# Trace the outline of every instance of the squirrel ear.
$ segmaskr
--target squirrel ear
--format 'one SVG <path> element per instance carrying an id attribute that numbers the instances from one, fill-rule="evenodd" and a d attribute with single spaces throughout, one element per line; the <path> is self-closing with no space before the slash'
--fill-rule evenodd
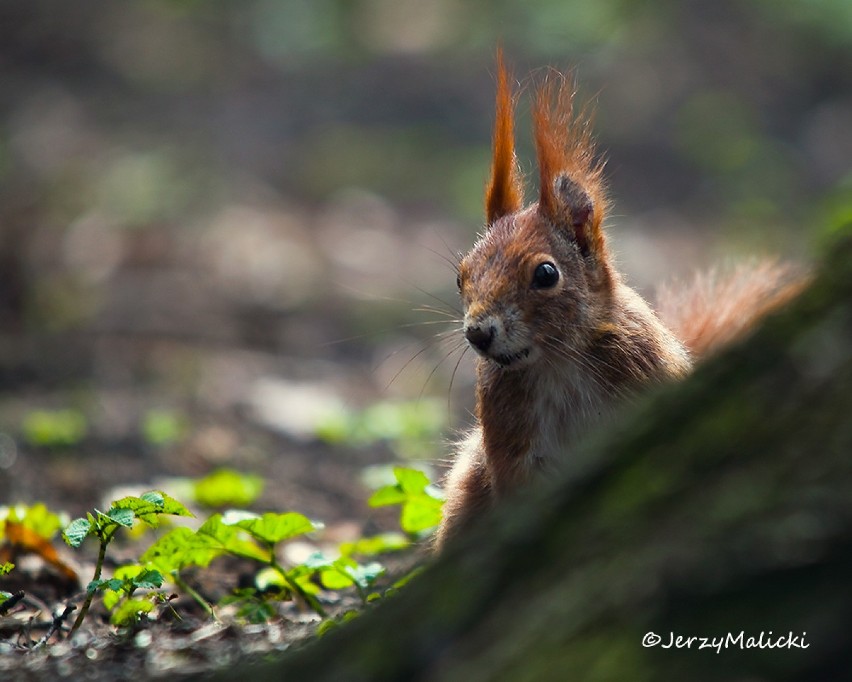
<path id="1" fill-rule="evenodd" d="M 490 178 L 486 192 L 486 212 L 487 224 L 492 224 L 502 216 L 516 212 L 522 207 L 523 198 L 522 181 L 515 156 L 514 143 L 514 111 L 515 99 L 509 81 L 510 77 L 503 60 L 502 49 L 497 50 L 497 79 L 496 112 L 492 143 L 492 161 Z"/>
<path id="2" fill-rule="evenodd" d="M 595 221 L 595 206 L 593 200 L 580 184 L 567 175 L 561 173 L 553 181 L 552 195 L 555 200 L 556 215 L 550 215 L 551 219 L 555 218 L 558 223 L 565 224 L 573 231 L 573 235 L 582 255 L 589 255 L 596 232 L 600 232 L 599 221 Z"/>
<path id="3" fill-rule="evenodd" d="M 553 79 L 545 82 L 538 90 L 533 109 L 534 133 L 540 176 L 539 212 L 553 223 L 568 230 L 584 255 L 592 254 L 600 260 L 606 259 L 602 223 L 606 208 L 605 192 L 602 175 L 603 163 L 595 159 L 595 151 L 590 128 L 590 115 L 585 111 L 575 115 L 573 80 L 559 74 L 556 84 Z"/>

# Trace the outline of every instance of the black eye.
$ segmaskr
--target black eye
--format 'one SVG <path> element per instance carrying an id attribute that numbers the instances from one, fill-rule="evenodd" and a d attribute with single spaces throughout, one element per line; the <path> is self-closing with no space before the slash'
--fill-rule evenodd
<path id="1" fill-rule="evenodd" d="M 559 273 L 555 265 L 549 262 L 545 262 L 538 265 L 534 271 L 532 284 L 533 288 L 541 289 L 554 287 L 559 279 Z"/>

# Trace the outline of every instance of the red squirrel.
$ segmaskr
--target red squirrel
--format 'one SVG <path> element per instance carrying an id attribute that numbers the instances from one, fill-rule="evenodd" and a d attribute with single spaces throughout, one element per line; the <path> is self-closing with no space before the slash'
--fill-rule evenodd
<path id="1" fill-rule="evenodd" d="M 531 479 L 553 471 L 561 460 L 569 457 L 577 442 L 641 387 L 681 379 L 691 372 L 694 361 L 746 331 L 760 315 L 790 299 L 802 285 L 787 268 L 769 263 L 738 271 L 727 277 L 700 276 L 692 286 L 666 294 L 658 316 L 645 300 L 623 282 L 608 248 L 603 227 L 608 207 L 602 162 L 596 157 L 588 113 L 576 111 L 572 79 L 552 74 L 534 93 L 532 116 L 539 175 L 539 200 L 524 207 L 522 179 L 514 152 L 514 95 L 502 56 L 498 54 L 496 107 L 490 179 L 486 191 L 486 228 L 468 254 L 459 262 L 457 283 L 464 311 L 463 334 L 476 353 L 476 426 L 459 445 L 456 460 L 446 479 L 444 517 L 436 538 L 439 547 L 501 498 L 526 485 Z"/>

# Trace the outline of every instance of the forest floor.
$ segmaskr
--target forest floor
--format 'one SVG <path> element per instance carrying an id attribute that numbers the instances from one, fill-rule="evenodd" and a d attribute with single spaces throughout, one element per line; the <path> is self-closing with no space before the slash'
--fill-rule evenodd
<path id="1" fill-rule="evenodd" d="M 193 508 L 196 526 L 217 509 L 204 509 L 186 497 L 186 484 L 223 468 L 262 478 L 262 494 L 248 507 L 255 512 L 298 512 L 324 524 L 324 529 L 287 545 L 280 560 L 296 563 L 312 551 L 333 555 L 340 543 L 399 529 L 399 509 L 373 509 L 366 503 L 377 481 L 386 483 L 392 463 L 423 466 L 435 480 L 442 471 L 435 463 L 446 456 L 447 397 L 416 396 L 429 371 L 393 376 L 429 342 L 412 338 L 336 340 L 353 336 L 352 320 L 329 303 L 289 311 L 255 306 L 237 297 L 225 302 L 216 292 L 217 276 L 195 276 L 192 263 L 156 259 L 141 272 L 131 267 L 117 269 L 97 313 L 84 328 L 37 334 L 21 330 L 3 335 L 0 365 L 0 500 L 2 518 L 15 506 L 41 503 L 67 520 L 109 508 L 111 501 L 150 490 L 163 490 Z M 109 624 L 110 614 L 98 597 L 81 628 L 68 636 L 93 575 L 98 546 L 91 538 L 76 550 L 65 545 L 57 532 L 52 539 L 59 564 L 43 559 L 38 550 L 7 538 L 0 543 L 0 563 L 11 560 L 16 569 L 0 579 L 0 590 L 25 596 L 0 617 L 0 677 L 5 680 L 60 679 L 122 680 L 210 670 L 249 656 L 282 651 L 313 636 L 321 619 L 313 610 L 292 600 L 277 601 L 267 622 L 251 622 L 233 605 L 217 605 L 215 620 L 183 591 L 134 626 L 121 628 Z M 183 577 L 212 604 L 254 582 L 257 563 L 224 556 L 205 569 L 188 569 Z M 118 566 L 136 560 L 162 529 L 137 537 L 120 534 L 108 549 L 103 576 L 107 579 Z M 379 558 L 389 571 L 374 587 L 379 593 L 425 557 L 423 546 Z M 322 590 L 317 598 L 330 618 L 363 606 L 355 590 Z M 196 300 L 209 302 L 206 316 L 191 308 Z M 462 369 L 456 381 L 469 383 L 469 370 Z"/>
<path id="2" fill-rule="evenodd" d="M 255 511 L 300 512 L 326 526 L 293 548 L 293 552 L 332 551 L 337 544 L 399 528 L 396 511 L 368 507 L 370 488 L 364 479 L 373 466 L 399 461 L 388 444 L 377 440 L 365 445 L 327 443 L 309 434 L 288 432 L 287 423 L 273 424 L 251 405 L 252 390 L 268 397 L 278 391 L 282 411 L 290 400 L 298 410 L 315 397 L 316 385 L 275 383 L 268 376 L 245 395 L 237 390 L 216 409 L 185 396 L 158 393 L 157 389 L 125 391 L 88 386 L 86 403 L 87 434 L 74 444 L 38 446 L 17 433 L 13 462 L 4 468 L 4 498 L 12 503 L 43 503 L 50 509 L 76 518 L 94 509 L 109 509 L 110 501 L 157 488 L 181 499 L 181 484 L 223 467 L 257 475 L 265 482 L 260 498 L 249 506 Z M 0 675 L 5 679 L 138 679 L 140 673 L 153 677 L 214 669 L 243 657 L 281 651 L 313 635 L 321 618 L 310 609 L 291 600 L 277 602 L 268 622 L 253 623 L 237 613 L 237 606 L 219 606 L 214 620 L 185 592 L 163 605 L 134 627 L 118 628 L 109 624 L 109 613 L 98 598 L 81 628 L 69 637 L 69 631 L 83 601 L 87 582 L 92 578 L 98 544 L 90 539 L 78 550 L 72 550 L 56 535 L 51 544 L 57 551 L 62 571 L 23 545 L 5 542 L 5 557 L 17 566 L 0 584 L 4 592 L 25 594 L 18 604 L 0 617 Z M 215 560 L 208 568 L 185 571 L 185 579 L 213 605 L 241 587 L 251 586 L 258 569 L 256 562 L 227 557 Z M 57 389 L 38 391 L 31 386 L 23 395 L 3 400 L 4 420 L 24 423 L 34 410 L 61 403 Z M 165 404 L 179 418 L 181 435 L 169 444 L 154 444 L 134 427 Z M 150 533 L 139 539 L 119 537 L 109 548 L 103 577 L 109 577 L 117 566 L 134 561 L 156 535 Z M 323 592 L 317 597 L 331 618 L 362 606 L 353 590 Z M 418 548 L 382 560 L 391 575 L 378 583 L 379 592 L 424 557 Z M 247 359 L 244 351 L 227 360 L 223 351 L 196 354 L 200 365 L 239 364 Z M 127 433 L 110 432 L 109 412 L 128 425 Z M 194 508 L 197 524 L 214 511 Z M 54 617 L 73 607 L 57 624 Z M 132 347 L 135 341 L 124 339 L 122 345 Z"/>

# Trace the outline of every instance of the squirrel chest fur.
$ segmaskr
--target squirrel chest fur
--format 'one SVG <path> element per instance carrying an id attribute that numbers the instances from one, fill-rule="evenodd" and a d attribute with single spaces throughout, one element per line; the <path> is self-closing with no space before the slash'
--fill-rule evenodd
<path id="1" fill-rule="evenodd" d="M 784 269 L 764 266 L 743 277 L 736 288 L 705 283 L 703 296 L 683 296 L 689 310 L 670 303 L 668 327 L 639 295 L 624 284 L 613 263 L 603 228 L 607 207 L 601 164 L 596 160 L 587 115 L 574 111 L 572 82 L 552 77 L 537 90 L 533 106 L 534 137 L 539 171 L 539 199 L 524 207 L 521 178 L 514 152 L 513 113 L 515 101 L 502 60 L 498 56 L 498 82 L 491 176 L 486 195 L 486 229 L 459 265 L 457 282 L 464 311 L 463 334 L 477 354 L 476 425 L 461 445 L 446 482 L 447 498 L 437 540 L 439 546 L 500 498 L 523 486 L 534 476 L 554 470 L 588 431 L 612 413 L 621 401 L 646 385 L 680 379 L 688 374 L 692 365 L 690 350 L 704 351 L 718 339 L 730 339 L 727 329 L 735 320 L 738 334 L 748 326 L 744 321 L 789 298 L 796 288 L 787 284 Z M 720 294 L 725 315 L 713 316 Z"/>

